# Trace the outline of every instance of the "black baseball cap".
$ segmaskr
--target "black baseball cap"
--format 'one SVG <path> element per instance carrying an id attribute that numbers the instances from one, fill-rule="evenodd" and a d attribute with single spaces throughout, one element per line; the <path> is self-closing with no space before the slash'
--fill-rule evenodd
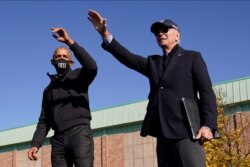
<path id="1" fill-rule="evenodd" d="M 160 28 L 164 26 L 164 27 L 173 28 L 179 31 L 179 28 L 177 24 L 171 20 L 167 19 L 165 19 L 160 21 L 159 21 L 152 24 L 150 29 L 152 33 L 154 33 Z"/>

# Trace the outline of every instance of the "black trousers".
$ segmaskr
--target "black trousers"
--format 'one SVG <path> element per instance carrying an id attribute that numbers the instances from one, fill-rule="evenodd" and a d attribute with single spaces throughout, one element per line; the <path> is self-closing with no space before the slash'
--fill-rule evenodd
<path id="1" fill-rule="evenodd" d="M 50 140 L 52 146 L 52 150 L 51 157 L 52 167 L 73 167 L 73 163 L 75 167 L 93 167 L 94 157 L 94 143 L 92 133 L 92 131 L 89 125 L 79 125 L 68 130 L 63 133 L 58 134 L 57 132 Z"/>
<path id="2" fill-rule="evenodd" d="M 162 139 L 157 139 L 157 144 L 156 149 L 157 155 L 158 167 L 205 167 L 205 155 L 204 151 L 202 147 L 199 143 L 198 141 L 194 141 L 190 139 L 173 140 L 165 139 L 160 138 Z"/>

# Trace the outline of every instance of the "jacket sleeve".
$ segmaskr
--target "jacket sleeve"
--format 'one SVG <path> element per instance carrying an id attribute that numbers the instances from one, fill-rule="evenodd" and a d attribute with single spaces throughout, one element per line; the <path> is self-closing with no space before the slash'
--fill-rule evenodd
<path id="1" fill-rule="evenodd" d="M 217 130 L 217 115 L 216 98 L 214 92 L 212 88 L 212 85 L 207 68 L 207 67 L 200 53 L 197 53 L 194 57 L 193 64 L 192 68 L 194 76 L 194 83 L 198 90 L 200 98 L 202 125 L 202 126 L 206 126 L 214 130 Z"/>
<path id="2" fill-rule="evenodd" d="M 70 48 L 74 54 L 76 58 L 82 66 L 81 72 L 82 80 L 84 80 L 85 83 L 90 84 L 94 79 L 97 73 L 97 65 L 95 61 L 84 48 L 80 46 L 75 42 L 74 44 L 70 46 Z"/>
<path id="3" fill-rule="evenodd" d="M 38 123 L 36 127 L 36 129 L 31 142 L 31 146 L 34 147 L 32 146 L 39 148 L 41 147 L 51 127 L 50 124 L 49 118 L 46 117 L 45 110 L 47 107 L 46 108 L 44 97 L 45 97 L 43 94 L 42 108 L 39 119 Z"/>
<path id="4" fill-rule="evenodd" d="M 108 44 L 102 43 L 102 45 L 103 49 L 107 51 L 113 55 L 119 62 L 132 69 L 144 75 L 147 75 L 147 63 L 149 61 L 145 57 L 132 53 L 124 47 L 114 38 L 113 39 L 110 44 L 106 45 Z"/>

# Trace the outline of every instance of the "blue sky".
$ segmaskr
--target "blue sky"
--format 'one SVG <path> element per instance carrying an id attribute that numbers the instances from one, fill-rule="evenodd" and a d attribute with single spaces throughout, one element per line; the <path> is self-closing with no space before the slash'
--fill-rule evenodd
<path id="1" fill-rule="evenodd" d="M 0 95 L 0 131 L 37 123 L 41 108 L 42 92 L 49 82 L 46 72 L 55 73 L 54 69 L 50 63 L 52 53 L 56 47 L 63 45 L 52 38 L 49 27 L 54 26 L 66 28 L 71 37 L 87 50 L 97 62 L 99 68 L 98 75 L 90 87 L 89 94 L 91 111 L 97 111 L 103 109 L 147 99 L 147 95 L 149 91 L 148 79 L 122 65 L 108 53 L 101 48 L 101 39 L 87 19 L 87 13 L 89 9 L 97 10 L 106 18 L 110 32 L 126 47 L 131 51 L 146 57 L 151 54 L 163 54 L 149 28 L 153 22 L 166 18 L 174 20 L 179 26 L 181 31 L 181 46 L 186 49 L 200 51 L 207 65 L 213 84 L 221 82 L 250 76 L 250 60 L 248 51 L 250 38 L 250 1 L 171 1 L 47 1 L 0 1 L 0 39 L 1 53 L 0 76 L 1 80 Z M 74 68 L 79 67 L 79 63 L 75 62 Z"/>

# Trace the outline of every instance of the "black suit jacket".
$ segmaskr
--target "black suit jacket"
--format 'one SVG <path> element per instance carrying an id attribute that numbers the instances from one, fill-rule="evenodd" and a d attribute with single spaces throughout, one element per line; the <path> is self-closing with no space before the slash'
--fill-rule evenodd
<path id="1" fill-rule="evenodd" d="M 159 134 L 163 134 L 167 139 L 178 139 L 190 137 L 190 134 L 186 118 L 184 114 L 181 102 L 181 97 L 192 98 L 198 98 L 197 95 L 199 93 L 201 108 L 202 126 L 206 126 L 212 129 L 217 129 L 217 122 L 216 99 L 212 87 L 211 81 L 204 61 L 199 52 L 185 50 L 178 45 L 176 45 L 170 54 L 172 58 L 166 70 L 163 70 L 162 64 L 163 62 L 163 56 L 157 55 L 151 55 L 146 58 L 142 56 L 132 53 L 118 43 L 114 38 L 109 45 L 103 43 L 102 47 L 109 52 L 124 65 L 144 75 L 149 79 L 150 87 L 150 91 L 148 96 L 149 102 L 147 108 L 147 112 L 144 119 L 140 135 L 145 136 L 149 135 L 159 137 Z M 159 121 L 159 126 L 156 125 Z"/>

